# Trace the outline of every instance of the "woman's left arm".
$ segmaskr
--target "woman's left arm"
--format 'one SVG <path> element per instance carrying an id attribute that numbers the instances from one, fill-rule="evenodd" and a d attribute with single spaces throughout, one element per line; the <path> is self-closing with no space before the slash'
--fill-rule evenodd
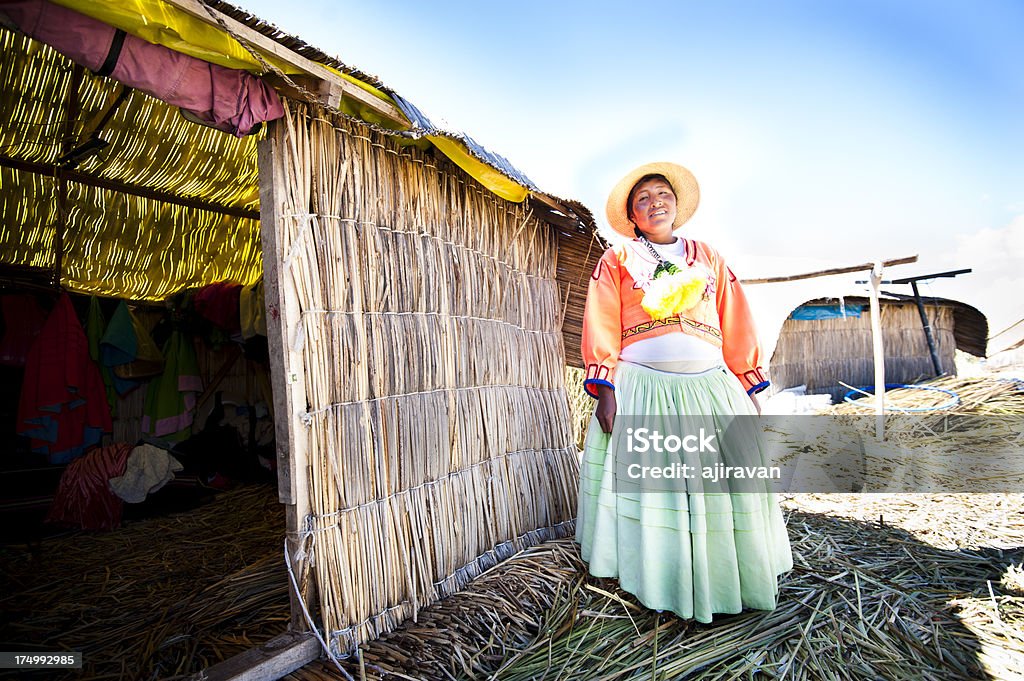
<path id="1" fill-rule="evenodd" d="M 724 358 L 729 369 L 737 376 L 747 393 L 752 397 L 770 385 L 763 368 L 761 352 L 753 319 L 745 294 L 739 281 L 721 257 L 716 254 L 716 302 L 722 333 Z M 754 399 L 755 406 L 759 409 L 758 400 Z"/>

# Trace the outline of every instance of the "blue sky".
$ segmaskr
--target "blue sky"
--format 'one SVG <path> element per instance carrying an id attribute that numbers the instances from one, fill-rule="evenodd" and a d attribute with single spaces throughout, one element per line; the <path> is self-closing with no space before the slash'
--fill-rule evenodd
<path id="1" fill-rule="evenodd" d="M 652 2 L 644 3 L 572 2 L 350 2 L 238 0 L 248 10 L 389 84 L 438 123 L 463 131 L 507 158 L 550 193 L 583 201 L 601 222 L 607 189 L 627 169 L 649 160 L 674 160 L 690 167 L 702 185 L 701 207 L 686 229 L 742 264 L 753 276 L 920 253 L 922 263 L 893 271 L 893 276 L 974 266 L 973 280 L 938 284 L 933 293 L 958 296 L 990 313 L 994 327 L 1024 317 L 1024 307 L 1006 300 L 1005 287 L 1024 289 L 1024 279 L 1017 276 L 1024 254 L 1024 3 L 983 0 L 976 2 Z"/>

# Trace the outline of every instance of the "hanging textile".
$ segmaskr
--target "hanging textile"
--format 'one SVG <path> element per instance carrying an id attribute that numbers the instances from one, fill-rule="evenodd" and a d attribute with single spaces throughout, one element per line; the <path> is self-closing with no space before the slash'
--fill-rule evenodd
<path id="1" fill-rule="evenodd" d="M 133 449 L 131 444 L 118 443 L 91 452 L 68 465 L 61 477 L 51 508 L 45 521 L 87 530 L 110 530 L 120 526 L 124 502 L 111 490 L 110 479 L 124 474 L 128 458 Z"/>
<path id="2" fill-rule="evenodd" d="M 262 277 L 257 283 L 251 286 L 246 286 L 241 289 L 239 302 L 242 337 L 247 340 L 257 335 L 266 336 L 267 332 L 265 313 L 264 286 Z"/>
<path id="3" fill-rule="evenodd" d="M 204 287 L 195 293 L 193 300 L 194 307 L 198 314 L 212 323 L 218 328 L 230 334 L 239 333 L 241 329 L 240 312 L 240 294 L 243 287 L 239 284 L 228 282 L 218 282 Z"/>
<path id="4" fill-rule="evenodd" d="M 192 340 L 176 329 L 163 348 L 166 364 L 162 374 L 150 382 L 147 389 L 142 426 L 143 431 L 161 439 L 174 442 L 189 437 L 196 407 L 196 397 L 203 389 L 199 368 Z"/>
<path id="5" fill-rule="evenodd" d="M 87 339 L 67 293 L 61 295 L 38 337 L 28 353 L 16 427 L 18 433 L 29 437 L 32 450 L 47 455 L 51 463 L 67 463 L 98 443 L 103 433 L 112 431 L 111 416 L 99 370 L 89 356 Z"/>
<path id="6" fill-rule="evenodd" d="M 107 400 L 113 414 L 116 410 L 117 394 L 114 385 L 114 376 L 110 367 L 104 366 L 101 361 L 100 344 L 106 325 L 106 321 L 99 303 L 99 299 L 95 296 L 90 296 L 90 305 L 86 325 L 86 331 L 89 347 L 89 354 L 94 363 L 100 368 L 100 372 L 106 391 Z"/>
<path id="7" fill-rule="evenodd" d="M 118 394 L 123 396 L 143 383 L 143 379 L 157 375 L 163 370 L 163 357 L 145 327 L 130 310 L 125 302 L 121 300 L 100 342 L 100 363 L 112 369 L 114 386 Z"/>

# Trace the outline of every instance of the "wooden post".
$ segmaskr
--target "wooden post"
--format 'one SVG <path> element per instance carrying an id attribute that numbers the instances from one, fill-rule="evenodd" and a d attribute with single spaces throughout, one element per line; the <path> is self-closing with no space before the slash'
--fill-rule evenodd
<path id="1" fill-rule="evenodd" d="M 928 347 L 936 376 L 942 376 L 941 364 L 938 356 L 934 338 L 929 320 L 921 298 L 916 280 L 911 282 L 912 288 L 919 313 L 924 330 Z"/>
<path id="2" fill-rule="evenodd" d="M 876 429 L 876 437 L 880 440 L 884 440 L 884 413 L 885 379 L 884 354 L 879 296 L 879 289 L 882 278 L 883 265 L 880 261 L 876 261 L 871 271 L 871 293 L 870 302 L 874 368 Z"/>
<path id="3" fill-rule="evenodd" d="M 259 143 L 258 154 L 261 212 L 261 234 L 266 315 L 276 437 L 279 498 L 286 507 L 286 532 L 292 570 L 303 594 L 301 603 L 291 589 L 291 625 L 294 630 L 305 631 L 309 629 L 302 610 L 303 605 L 312 612 L 312 601 L 316 592 L 306 558 L 300 558 L 300 538 L 310 511 L 306 429 L 300 417 L 307 407 L 304 370 L 301 352 L 294 351 L 289 339 L 300 320 L 299 302 L 294 287 L 283 271 L 286 248 L 281 212 L 286 200 L 285 172 L 282 165 L 280 148 L 284 141 L 284 126 L 278 122 L 270 123 L 267 137 Z"/>
<path id="4" fill-rule="evenodd" d="M 52 276 L 52 284 L 59 291 L 61 286 L 64 250 L 64 235 L 68 220 L 68 197 L 67 182 L 61 175 L 60 168 L 55 171 L 56 191 L 56 221 L 54 225 L 53 251 L 54 255 L 54 268 Z"/>
<path id="5" fill-rule="evenodd" d="M 53 241 L 54 261 L 53 284 L 59 291 L 61 286 L 64 250 L 64 238 L 68 222 L 68 201 L 67 180 L 62 176 L 61 168 L 57 167 L 54 171 L 56 186 L 56 222 L 54 226 L 54 237 Z M 75 147 L 74 128 L 79 112 L 79 91 L 85 68 L 77 63 L 72 70 L 65 99 L 63 135 L 61 141 L 61 156 L 67 154 Z"/>

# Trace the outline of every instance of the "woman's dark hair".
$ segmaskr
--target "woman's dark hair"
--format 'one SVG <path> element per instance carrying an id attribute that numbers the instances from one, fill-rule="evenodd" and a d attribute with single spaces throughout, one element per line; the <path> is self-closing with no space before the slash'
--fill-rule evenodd
<path id="1" fill-rule="evenodd" d="M 633 199 L 639 186 L 648 181 L 653 180 L 660 180 L 666 183 L 670 188 L 675 196 L 676 193 L 671 183 L 664 175 L 658 174 L 647 174 L 640 178 L 632 187 L 627 197 L 627 218 L 632 222 L 634 215 L 632 205 Z"/>

